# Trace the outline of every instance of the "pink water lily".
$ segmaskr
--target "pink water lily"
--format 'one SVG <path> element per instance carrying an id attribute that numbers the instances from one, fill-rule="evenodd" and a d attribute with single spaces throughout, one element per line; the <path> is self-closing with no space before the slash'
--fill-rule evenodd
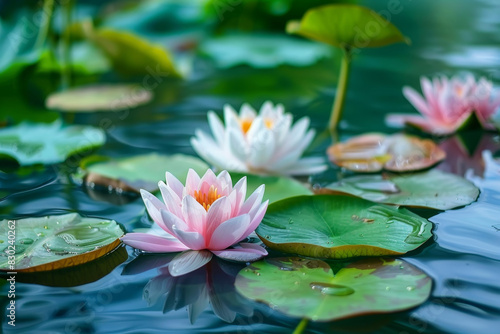
<path id="1" fill-rule="evenodd" d="M 217 176 L 209 169 L 202 178 L 193 170 L 189 170 L 185 186 L 169 172 L 166 173 L 166 185 L 162 180 L 158 183 L 164 203 L 147 191 L 141 190 L 141 194 L 149 214 L 156 224 L 161 228 L 163 233 L 129 233 L 122 237 L 123 242 L 135 248 L 150 252 L 183 252 L 174 258 L 169 265 L 169 270 L 172 276 L 179 276 L 197 269 L 211 260 L 213 254 L 223 259 L 248 262 L 257 260 L 268 254 L 262 246 L 251 243 L 239 243 L 255 230 L 263 218 L 268 205 L 268 201 L 262 202 L 265 186 L 261 185 L 245 200 L 247 187 L 246 176 L 239 180 L 233 188 L 231 178 L 227 171 L 223 171 Z"/>
<path id="2" fill-rule="evenodd" d="M 446 135 L 454 133 L 464 125 L 474 112 L 484 128 L 489 129 L 494 127 L 489 123 L 491 117 L 500 104 L 500 96 L 496 94 L 490 81 L 480 77 L 478 82 L 469 74 L 462 78 L 456 76 L 450 79 L 443 76 L 439 78 L 435 77 L 432 82 L 425 77 L 421 77 L 423 96 L 410 87 L 405 86 L 402 91 L 405 96 L 422 115 L 389 114 L 386 119 L 388 125 L 400 126 L 407 124 L 415 126 L 426 132 L 439 135 Z"/>

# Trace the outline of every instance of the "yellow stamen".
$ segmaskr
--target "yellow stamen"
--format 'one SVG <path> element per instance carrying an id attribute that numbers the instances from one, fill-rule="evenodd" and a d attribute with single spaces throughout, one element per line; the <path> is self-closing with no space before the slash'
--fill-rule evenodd
<path id="1" fill-rule="evenodd" d="M 243 119 L 240 121 L 240 125 L 243 132 L 245 134 L 247 133 L 251 126 L 253 121 L 252 119 Z"/>
<path id="2" fill-rule="evenodd" d="M 210 207 L 217 199 L 221 197 L 221 196 L 222 195 L 218 194 L 217 195 L 218 189 L 213 186 L 213 185 L 209 188 L 208 193 L 204 193 L 200 191 L 195 191 L 193 197 L 208 211 Z"/>
<path id="3" fill-rule="evenodd" d="M 264 121 L 265 125 L 268 129 L 272 129 L 274 125 L 274 123 L 272 119 L 266 118 Z"/>
<path id="4" fill-rule="evenodd" d="M 253 122 L 253 119 L 244 119 L 240 120 L 240 125 L 243 132 L 245 134 L 248 132 Z M 265 126 L 269 129 L 272 129 L 274 125 L 274 124 L 273 120 L 269 118 L 265 118 L 264 121 Z"/>

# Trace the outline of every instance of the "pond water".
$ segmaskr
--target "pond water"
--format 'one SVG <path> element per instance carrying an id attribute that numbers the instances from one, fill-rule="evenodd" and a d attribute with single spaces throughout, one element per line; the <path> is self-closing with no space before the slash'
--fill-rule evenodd
<path id="1" fill-rule="evenodd" d="M 235 275 L 244 266 L 216 260 L 188 275 L 173 279 L 162 266 L 168 262 L 169 256 L 140 254 L 124 246 L 103 259 L 64 272 L 18 278 L 16 293 L 16 328 L 11 328 L 2 315 L 2 328 L 5 333 L 246 333 L 290 333 L 300 321 L 286 317 L 265 306 L 247 301 L 236 293 L 233 286 Z M 399 13 L 393 13 L 390 19 L 412 42 L 411 46 L 400 44 L 374 50 L 364 50 L 354 57 L 341 134 L 342 139 L 367 131 L 395 131 L 384 126 L 384 115 L 389 112 L 414 112 L 401 93 L 402 85 L 419 86 L 419 76 L 440 74 L 453 75 L 468 70 L 496 82 L 500 82 L 500 18 L 500 2 L 493 0 L 425 0 L 419 1 L 401 0 Z M 417 309 L 390 315 L 370 316 L 324 324 L 310 323 L 307 330 L 312 333 L 328 332 L 417 333 L 499 333 L 500 324 L 500 167 L 491 166 L 483 181 L 477 181 L 482 191 L 477 202 L 467 207 L 442 213 L 431 211 L 422 212 L 435 223 L 434 240 L 404 258 L 434 278 L 434 285 L 431 298 Z M 114 157 L 150 152 L 195 154 L 188 141 L 196 128 L 207 129 L 206 110 L 220 112 L 225 103 L 238 107 L 245 101 L 258 108 L 266 99 L 282 104 L 298 118 L 308 114 L 319 135 L 309 153 L 322 156 L 330 142 L 323 130 L 328 118 L 335 87 L 337 61 L 324 60 L 308 68 L 282 66 L 272 69 L 255 69 L 245 66 L 218 71 L 199 63 L 192 78 L 180 84 L 161 85 L 154 104 L 119 114 L 78 114 L 69 122 L 97 125 L 104 120 L 111 120 L 107 142 L 97 153 Z M 0 173 L 0 219 L 13 219 L 77 211 L 84 215 L 114 219 L 128 230 L 149 225 L 142 200 L 138 197 L 113 194 L 86 188 L 74 183 L 68 175 L 76 166 L 66 165 L 41 168 L 23 173 Z M 438 167 L 462 175 L 471 167 L 477 177 L 483 177 L 481 151 L 486 148 L 494 152 L 500 150 L 499 137 L 493 134 L 473 132 L 464 136 L 469 152 L 461 150 L 448 139 L 448 159 Z M 376 11 L 385 10 L 391 1 L 360 1 Z M 314 178 L 314 182 L 333 181 L 338 172 L 333 169 Z M 8 303 L 5 284 L 2 293 L 2 306 Z"/>

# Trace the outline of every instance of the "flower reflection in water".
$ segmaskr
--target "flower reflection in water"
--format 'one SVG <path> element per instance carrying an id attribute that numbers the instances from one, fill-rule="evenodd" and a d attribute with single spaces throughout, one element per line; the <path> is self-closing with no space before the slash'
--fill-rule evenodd
<path id="1" fill-rule="evenodd" d="M 214 314 L 223 321 L 230 323 L 234 322 L 238 313 L 249 318 L 253 315 L 253 310 L 236 291 L 234 287 L 235 276 L 246 264 L 228 262 L 214 257 L 211 261 L 196 270 L 181 276 L 171 276 L 167 265 L 173 256 L 149 254 L 141 254 L 125 267 L 123 274 L 135 274 L 159 267 L 159 274 L 148 282 L 143 291 L 143 298 L 151 306 L 163 302 L 163 313 L 187 307 L 190 322 L 193 324 L 210 303 Z"/>

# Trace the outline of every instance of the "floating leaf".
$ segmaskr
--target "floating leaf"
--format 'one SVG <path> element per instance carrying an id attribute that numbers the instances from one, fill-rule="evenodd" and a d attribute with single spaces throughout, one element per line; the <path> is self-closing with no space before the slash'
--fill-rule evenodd
<path id="1" fill-rule="evenodd" d="M 363 199 L 339 195 L 318 195 L 316 196 L 302 196 L 290 198 L 269 205 L 266 215 L 256 231 L 258 235 L 268 247 L 285 252 L 294 253 L 306 256 L 326 258 L 346 258 L 358 256 L 373 256 L 402 254 L 415 249 L 428 240 L 431 236 L 432 224 L 425 219 L 405 209 L 373 203 Z"/>
<path id="2" fill-rule="evenodd" d="M 293 179 L 287 177 L 269 176 L 262 176 L 249 174 L 231 173 L 232 180 L 235 183 L 245 175 L 247 178 L 247 193 L 249 194 L 256 190 L 260 185 L 264 184 L 266 186 L 263 200 L 269 199 L 270 203 L 286 198 L 294 196 L 307 195 L 311 195 L 313 194 L 311 190 L 303 184 Z"/>
<path id="3" fill-rule="evenodd" d="M 65 91 L 51 94 L 46 101 L 46 107 L 50 109 L 57 109 L 62 111 L 79 112 L 106 111 L 118 111 L 126 109 L 133 108 L 146 103 L 152 99 L 153 95 L 151 90 L 147 90 L 138 85 L 124 84 L 99 84 L 69 89 Z"/>
<path id="4" fill-rule="evenodd" d="M 330 56 L 331 50 L 326 46 L 308 41 L 297 39 L 282 35 L 261 35 L 233 34 L 212 39 L 205 42 L 200 45 L 200 50 L 214 59 L 218 67 L 227 68 L 244 64 L 259 68 L 270 68 L 285 64 L 296 66 L 305 66 L 313 64 L 319 60 Z"/>
<path id="5" fill-rule="evenodd" d="M 27 165 L 39 163 L 46 164 L 52 164 L 61 162 L 71 155 L 80 152 L 102 145 L 105 141 L 105 133 L 100 129 L 88 126 L 63 126 L 61 121 L 57 120 L 51 124 L 33 124 L 24 122 L 16 126 L 0 129 L 0 153 L 13 158 L 18 161 L 20 165 Z"/>
<path id="6" fill-rule="evenodd" d="M 335 144 L 328 148 L 327 152 L 329 157 L 332 162 L 342 167 L 358 172 L 376 172 L 384 169 L 399 172 L 415 171 L 428 168 L 442 160 L 446 157 L 446 153 L 436 145 L 433 141 L 403 134 L 387 135 L 376 133 L 372 133 L 351 138 L 347 142 Z"/>
<path id="7" fill-rule="evenodd" d="M 373 175 L 357 176 L 345 178 L 338 182 L 333 183 L 318 191 L 320 193 L 347 193 L 372 201 L 381 203 L 446 210 L 461 206 L 467 205 L 476 200 L 479 194 L 479 190 L 469 181 L 459 176 L 437 170 L 431 170 L 426 172 L 407 175 Z"/>
<path id="8" fill-rule="evenodd" d="M 197 173 L 203 175 L 209 167 L 206 163 L 195 157 L 186 155 L 178 154 L 169 156 L 153 153 L 112 160 L 108 158 L 92 156 L 82 162 L 82 167 L 87 171 L 86 182 L 119 188 L 128 191 L 139 192 L 140 188 L 152 192 L 158 190 L 157 184 L 161 180 L 165 180 L 165 172 L 168 171 L 180 180 L 185 180 L 189 169 L 190 168 L 194 169 Z"/>
<path id="9" fill-rule="evenodd" d="M 394 25 L 375 12 L 362 6 L 346 4 L 335 4 L 313 8 L 307 11 L 301 21 L 292 21 L 288 22 L 286 29 L 288 33 L 298 34 L 308 38 L 332 45 L 337 47 L 346 48 L 378 47 L 400 42 L 404 42 L 408 43 L 408 41 Z"/>
<path id="10" fill-rule="evenodd" d="M 402 311 L 417 306 L 426 301 L 430 294 L 432 281 L 426 274 L 415 267 L 399 259 L 385 259 L 381 258 L 367 259 L 348 264 L 334 274 L 332 270 L 328 264 L 320 260 L 291 257 L 283 258 L 266 259 L 253 263 L 248 267 L 240 271 L 235 282 L 237 291 L 247 298 L 268 304 L 273 308 L 289 316 L 310 319 L 316 321 L 328 321 L 362 315 Z"/>
<path id="11" fill-rule="evenodd" d="M 8 271 L 29 272 L 53 270 L 77 265 L 88 262 L 105 255 L 118 246 L 122 242 L 118 239 L 124 233 L 115 221 L 96 218 L 82 217 L 76 213 L 62 215 L 14 220 L 4 220 L 0 222 L 0 246 L 1 250 L 0 265 L 0 270 Z M 14 256 L 14 264 L 13 259 L 8 256 Z"/>
<path id="12" fill-rule="evenodd" d="M 174 66 L 172 55 L 164 48 L 160 46 L 152 44 L 148 41 L 138 36 L 128 32 L 119 31 L 105 28 L 96 30 L 86 28 L 86 34 L 87 38 L 103 51 L 111 61 L 114 67 L 120 72 L 132 75 L 147 75 L 143 82 L 154 81 L 158 83 L 165 77 L 170 77 L 181 78 L 181 75 Z"/>

